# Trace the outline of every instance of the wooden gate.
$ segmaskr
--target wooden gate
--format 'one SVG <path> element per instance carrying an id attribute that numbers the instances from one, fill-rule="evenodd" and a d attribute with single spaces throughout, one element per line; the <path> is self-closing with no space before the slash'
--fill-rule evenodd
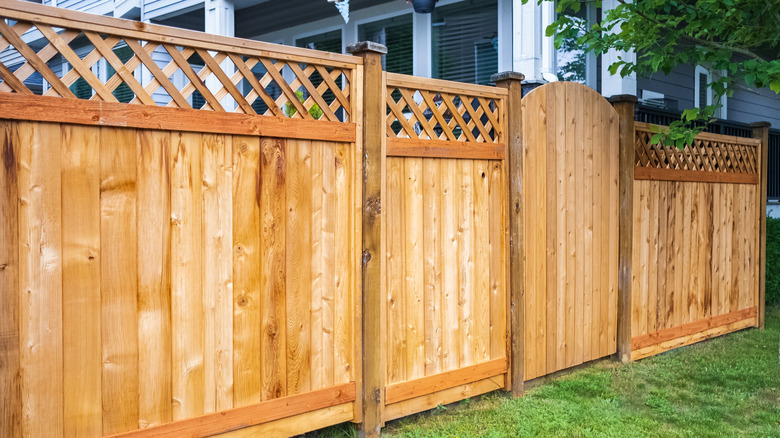
<path id="1" fill-rule="evenodd" d="M 404 76 L 386 73 L 386 181 L 384 211 L 386 220 L 383 227 L 385 284 L 383 313 L 385 340 L 386 385 L 383 420 L 389 420 L 504 387 L 507 383 L 507 226 L 506 207 L 507 179 L 505 161 L 506 89 Z"/>
<path id="2" fill-rule="evenodd" d="M 524 156 L 523 169 L 525 261 L 525 381 L 615 353 L 616 339 L 618 248 L 618 116 L 612 106 L 595 91 L 579 83 L 557 82 L 535 89 L 522 99 Z"/>

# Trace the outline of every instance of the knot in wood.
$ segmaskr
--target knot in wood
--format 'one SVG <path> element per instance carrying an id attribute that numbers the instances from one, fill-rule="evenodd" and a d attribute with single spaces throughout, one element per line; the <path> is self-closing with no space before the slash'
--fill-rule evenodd
<path id="1" fill-rule="evenodd" d="M 372 196 L 367 199 L 364 208 L 366 213 L 372 216 L 379 216 L 381 213 L 381 201 L 379 197 Z"/>
<path id="2" fill-rule="evenodd" d="M 362 262 L 364 265 L 368 263 L 371 259 L 372 257 L 370 252 L 368 249 L 364 249 L 362 255 Z"/>

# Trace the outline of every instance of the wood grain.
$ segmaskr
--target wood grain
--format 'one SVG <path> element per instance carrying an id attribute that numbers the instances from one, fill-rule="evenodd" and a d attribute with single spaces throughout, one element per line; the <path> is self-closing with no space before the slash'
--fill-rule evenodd
<path id="1" fill-rule="evenodd" d="M 100 128 L 62 125 L 62 195 L 67 201 L 62 208 L 63 275 L 62 279 L 63 297 L 63 345 L 64 435 L 72 437 L 99 436 L 103 433 L 101 311 L 101 257 L 100 160 Z"/>

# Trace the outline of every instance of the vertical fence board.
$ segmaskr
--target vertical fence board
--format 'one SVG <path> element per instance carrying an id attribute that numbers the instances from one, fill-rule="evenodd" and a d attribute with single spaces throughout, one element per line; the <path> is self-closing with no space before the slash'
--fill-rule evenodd
<path id="1" fill-rule="evenodd" d="M 354 181 L 351 176 L 353 171 L 351 154 L 352 150 L 348 144 L 339 144 L 336 150 L 333 164 L 334 168 L 335 206 L 335 226 L 334 261 L 335 265 L 334 280 L 335 297 L 334 314 L 334 385 L 348 383 L 353 375 L 353 359 L 352 354 L 353 338 L 352 317 L 355 312 L 354 296 L 351 292 L 354 288 L 354 284 L 350 281 L 353 277 L 351 270 L 355 264 L 351 235 L 356 227 L 354 219 L 351 191 Z"/>
<path id="2" fill-rule="evenodd" d="M 136 131 L 114 128 L 100 128 L 100 172 L 101 256 L 103 387 L 103 433 L 108 435 L 131 430 L 138 428 L 138 361 L 137 288 L 136 163 Z"/>
<path id="3" fill-rule="evenodd" d="M 404 204 L 404 279 L 404 290 L 406 310 L 406 334 L 405 338 L 406 348 L 406 379 L 414 379 L 424 376 L 424 330 L 425 326 L 424 289 L 423 215 L 423 185 L 422 158 L 404 158 L 404 176 L 402 196 Z"/>
<path id="4" fill-rule="evenodd" d="M 139 426 L 148 427 L 172 422 L 172 360 L 171 331 L 170 236 L 171 238 L 169 159 L 171 136 L 166 131 L 138 131 L 137 150 L 137 185 L 138 281 Z"/>
<path id="5" fill-rule="evenodd" d="M 312 389 L 319 389 L 324 387 L 324 375 L 326 371 L 324 367 L 324 339 L 323 322 L 325 318 L 324 299 L 325 292 L 324 275 L 325 267 L 323 262 L 323 208 L 323 149 L 318 142 L 312 142 L 310 153 L 311 159 L 311 220 L 310 224 L 311 248 L 310 258 L 311 268 L 311 283 L 309 287 L 311 292 L 310 309 L 310 335 L 311 355 L 310 368 Z"/>
<path id="6" fill-rule="evenodd" d="M 233 320 L 233 293 L 232 289 L 233 267 L 232 240 L 232 137 L 220 135 L 204 135 L 202 141 L 202 195 L 203 301 L 205 307 L 204 324 L 204 411 L 208 413 L 232 407 L 233 403 L 232 385 L 233 381 L 233 347 L 232 342 Z"/>
<path id="7" fill-rule="evenodd" d="M 506 222 L 504 202 L 507 195 L 504 189 L 504 165 L 499 162 L 493 162 L 489 167 L 490 174 L 489 201 L 490 223 L 489 227 L 490 241 L 490 343 L 491 350 L 490 359 L 496 359 L 507 356 L 507 347 L 506 343 L 507 333 L 506 267 L 505 256 L 506 252 L 505 243 L 505 232 Z M 444 327 L 439 330 L 443 331 Z"/>
<path id="8" fill-rule="evenodd" d="M 475 323 L 475 361 L 480 362 L 487 361 L 490 357 L 490 269 L 489 226 L 489 162 L 485 160 L 475 160 L 473 176 L 474 192 L 474 235 L 475 295 L 474 309 Z"/>
<path id="9" fill-rule="evenodd" d="M 19 275 L 20 271 L 19 260 L 20 251 L 19 242 L 25 238 L 19 234 L 19 184 L 17 172 L 20 145 L 15 131 L 18 124 L 0 120 L 0 134 L 2 161 L 0 168 L 0 221 L 3 225 L 0 231 L 0 387 L 4 388 L 0 393 L 0 435 L 14 437 L 21 435 L 22 407 L 20 364 L 20 302 Z"/>
<path id="10" fill-rule="evenodd" d="M 458 256 L 459 274 L 459 316 L 461 327 L 459 347 L 460 351 L 460 368 L 475 363 L 474 346 L 475 341 L 474 304 L 475 297 L 474 288 L 475 273 L 474 256 L 474 242 L 473 238 L 474 228 L 473 208 L 474 210 L 473 164 L 473 160 L 458 160 L 456 165 L 458 182 L 457 190 L 458 206 L 458 231 L 459 251 Z"/>
<path id="11" fill-rule="evenodd" d="M 285 292 L 287 279 L 286 262 L 286 179 L 287 173 L 285 140 L 273 139 L 262 139 L 260 143 L 259 169 L 260 185 L 259 201 L 260 239 L 259 257 L 262 276 L 260 283 L 259 305 L 262 312 L 262 318 L 260 335 L 262 374 L 262 400 L 284 397 L 287 393 L 286 318 Z"/>
<path id="12" fill-rule="evenodd" d="M 60 126 L 56 124 L 19 122 L 16 126 L 19 150 L 19 235 L 20 255 L 19 288 L 21 295 L 19 316 L 21 348 L 22 436 L 43 436 L 58 437 L 63 435 L 63 395 L 62 294 L 61 187 L 61 137 Z"/>
<path id="13" fill-rule="evenodd" d="M 297 238 L 286 240 L 287 316 L 287 383 L 288 395 L 306 392 L 312 389 L 313 382 L 311 373 L 312 355 L 312 324 L 310 323 L 312 295 L 312 237 L 311 232 L 313 212 L 312 193 L 313 175 L 312 141 L 287 141 L 287 169 L 286 192 L 287 212 L 286 234 Z"/>
<path id="14" fill-rule="evenodd" d="M 461 323 L 458 317 L 459 277 L 459 266 L 457 255 L 460 251 L 458 236 L 458 208 L 456 169 L 456 160 L 444 159 L 441 161 L 442 225 L 442 326 L 443 366 L 444 370 L 452 370 L 458 368 L 460 361 L 460 352 L 458 348 L 460 341 Z M 388 274 L 392 272 L 388 265 Z M 388 328 L 392 335 L 392 326 Z M 390 189 L 387 196 L 391 195 Z M 390 174 L 388 166 L 388 178 Z"/>
<path id="15" fill-rule="evenodd" d="M 101 325 L 101 271 L 100 252 L 101 246 L 99 128 L 62 125 L 62 197 L 67 200 L 62 207 L 62 224 L 63 350 L 64 434 L 69 437 L 102 436 L 102 388 L 101 384 L 102 362 Z"/>
<path id="16" fill-rule="evenodd" d="M 171 243 L 171 278 L 172 352 L 172 369 L 174 374 L 172 392 L 174 402 L 173 419 L 189 418 L 204 414 L 205 390 L 204 361 L 204 323 L 203 292 L 201 280 L 202 266 L 202 173 L 201 169 L 202 135 L 193 133 L 173 133 L 171 144 L 170 166 L 171 184 L 171 216 L 172 220 Z"/>
<path id="17" fill-rule="evenodd" d="M 576 90 L 572 93 L 574 97 L 573 108 L 574 113 L 572 123 L 574 123 L 574 138 L 568 147 L 574 147 L 574 186 L 577 192 L 574 196 L 575 220 L 574 228 L 568 231 L 573 232 L 575 245 L 574 256 L 575 275 L 574 280 L 574 337 L 572 341 L 574 345 L 574 363 L 583 363 L 584 331 L 584 312 L 585 306 L 584 297 L 585 293 L 584 286 L 584 226 L 584 169 L 584 153 L 585 149 L 584 138 L 584 128 L 585 120 L 583 108 L 584 89 L 576 86 Z"/>
<path id="18" fill-rule="evenodd" d="M 403 189 L 405 181 L 403 158 L 387 158 L 387 182 L 386 203 L 389 213 L 387 219 L 387 273 L 386 279 L 387 285 L 387 334 L 388 338 L 387 349 L 387 383 L 393 383 L 407 380 L 405 343 L 406 329 L 405 317 L 406 313 L 404 276 L 397 274 L 393 275 L 389 273 L 400 273 L 405 271 L 405 250 L 402 238 L 404 234 L 405 205 L 403 201 Z"/>
<path id="19" fill-rule="evenodd" d="M 442 292 L 441 261 L 442 257 L 441 222 L 441 187 L 440 160 L 432 159 L 424 159 L 422 172 L 423 184 L 423 229 L 424 273 L 425 345 L 425 375 L 436 374 L 442 370 Z"/>
<path id="20" fill-rule="evenodd" d="M 260 229 L 261 225 L 260 208 L 260 148 L 259 139 L 250 137 L 233 137 L 233 161 L 234 165 L 233 184 L 233 276 L 234 286 L 233 352 L 234 406 L 238 407 L 256 403 L 262 400 L 261 318 L 261 307 L 260 284 L 262 275 L 261 262 Z"/>

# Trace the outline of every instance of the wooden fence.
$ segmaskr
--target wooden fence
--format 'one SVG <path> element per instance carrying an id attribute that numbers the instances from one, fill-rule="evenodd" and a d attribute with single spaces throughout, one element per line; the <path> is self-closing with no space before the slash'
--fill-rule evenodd
<path id="1" fill-rule="evenodd" d="M 0 118 L 4 164 L 0 191 L 3 195 L 2 354 L 2 436 L 184 436 L 293 434 L 360 418 L 356 387 L 361 371 L 359 244 L 361 147 L 353 120 L 360 110 L 361 59 L 223 38 L 154 26 L 138 29 L 130 22 L 23 3 L 5 3 L 0 28 L 3 50 L 11 44 L 25 59 L 22 66 L 1 67 Z M 43 96 L 32 94 L 23 81 L 32 72 L 39 72 L 51 86 Z M 73 68 L 58 78 L 46 62 L 60 54 Z M 108 62 L 117 73 L 102 82 L 90 69 L 97 62 Z M 121 83 L 129 87 L 135 96 L 129 104 L 117 102 L 113 93 Z M 135 53 L 123 64 L 111 50 L 121 41 Z M 78 101 L 70 87 L 83 80 L 95 91 Z M 159 68 L 149 55 L 161 46 L 173 59 Z M 149 97 L 161 87 L 169 94 L 168 109 Z M 190 80 L 177 88 L 170 76 L 179 70 Z M 38 32 L 48 43 L 33 49 L 27 42 Z M 196 90 L 208 102 L 200 108 L 193 105 Z M 138 79 L 144 68 L 153 75 L 147 84 Z M 204 86 L 216 78 L 218 86 Z"/>
<path id="2" fill-rule="evenodd" d="M 384 420 L 389 420 L 504 387 L 507 380 L 507 223 L 505 210 L 507 185 L 505 168 L 506 90 L 386 73 L 385 97 L 387 105 L 386 132 L 386 165 L 384 241 L 385 287 L 383 313 L 387 365 Z"/>
<path id="3" fill-rule="evenodd" d="M 618 222 L 618 115 L 607 100 L 591 89 L 578 84 L 561 82 L 546 85 L 530 92 L 523 100 L 524 150 L 525 154 L 523 163 L 525 256 L 525 380 L 531 379 L 616 353 Z"/>
<path id="4" fill-rule="evenodd" d="M 633 191 L 633 243 L 632 264 L 631 359 L 638 359 L 714 336 L 758 324 L 760 224 L 763 215 L 760 185 L 760 139 L 740 138 L 704 133 L 683 150 L 650 144 L 651 133 L 648 125 L 636 122 L 636 163 Z"/>
<path id="5" fill-rule="evenodd" d="M 344 421 L 359 422 L 366 436 L 377 436 L 383 422 L 500 388 L 522 395 L 524 381 L 615 353 L 627 361 L 763 322 L 767 126 L 756 126 L 756 140 L 704 135 L 684 151 L 649 145 L 649 127 L 634 123 L 632 102 L 608 102 L 582 84 L 550 83 L 521 98 L 522 75 L 509 72 L 496 77 L 497 87 L 478 86 L 381 72 L 382 45 L 358 43 L 350 56 L 209 35 L 8 0 L 0 8 L 0 219 L 0 436 L 279 436 L 299 434 Z"/>

